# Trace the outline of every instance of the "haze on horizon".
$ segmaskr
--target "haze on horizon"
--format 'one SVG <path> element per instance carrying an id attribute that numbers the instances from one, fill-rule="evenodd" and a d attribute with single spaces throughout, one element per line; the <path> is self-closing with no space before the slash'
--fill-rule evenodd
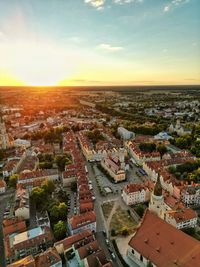
<path id="1" fill-rule="evenodd" d="M 46 0 L 8 0 L 0 2 L 0 85 L 28 85 L 32 86 L 39 85 L 85 85 L 163 85 L 200 84 L 200 18 L 199 14 L 200 6 L 200 0 L 61 0 L 48 0 L 48 5 Z"/>

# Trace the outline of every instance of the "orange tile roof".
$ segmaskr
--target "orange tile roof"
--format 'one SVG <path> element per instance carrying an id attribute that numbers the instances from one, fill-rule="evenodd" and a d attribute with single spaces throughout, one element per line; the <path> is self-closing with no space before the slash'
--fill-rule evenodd
<path id="1" fill-rule="evenodd" d="M 153 213 L 147 210 L 143 218 L 141 225 L 138 229 L 136 233 L 129 242 L 129 246 L 131 247 L 148 259 L 158 267 L 180 266 L 183 267 L 193 267 L 200 266 L 200 242 L 194 239 L 161 219 Z"/>
<path id="2" fill-rule="evenodd" d="M 13 233 L 20 233 L 26 231 L 26 224 L 23 218 L 18 217 L 14 217 L 12 218 L 3 220 L 3 232 L 4 236 L 9 235 Z"/>
<path id="3" fill-rule="evenodd" d="M 86 230 L 84 231 L 80 232 L 82 233 L 75 234 L 62 240 L 55 243 L 54 245 L 55 247 L 60 245 L 63 244 L 64 250 L 66 250 L 72 246 L 73 245 L 87 238 L 88 240 L 91 236 L 94 241 L 92 233 L 90 230 Z"/>
<path id="4" fill-rule="evenodd" d="M 62 261 L 61 260 L 61 259 L 56 249 L 54 248 L 49 248 L 49 249 L 41 253 L 35 257 L 35 259 L 36 267 L 51 267 L 53 264 L 53 266 Z"/>
<path id="5" fill-rule="evenodd" d="M 197 218 L 197 214 L 193 209 L 189 208 L 184 208 L 186 209 L 183 209 L 179 211 L 178 210 L 174 213 L 170 213 L 169 215 L 175 219 L 177 223 L 183 222 L 189 220 L 196 218 Z"/>
<path id="6" fill-rule="evenodd" d="M 91 223 L 96 222 L 96 215 L 94 211 L 89 211 L 91 212 L 87 212 L 82 214 L 75 215 L 70 218 L 69 221 L 71 225 L 72 229 L 76 229 L 80 227 Z"/>
<path id="7" fill-rule="evenodd" d="M 4 180 L 0 179 L 0 188 L 6 187 L 6 184 Z"/>
<path id="8" fill-rule="evenodd" d="M 101 250 L 100 248 L 97 240 L 95 240 L 89 243 L 84 246 L 80 247 L 77 251 L 79 255 L 80 259 L 83 259 L 87 257 L 93 253 L 98 251 Z"/>
<path id="9" fill-rule="evenodd" d="M 106 256 L 103 250 L 99 250 L 101 251 L 98 251 L 93 254 L 92 254 L 87 257 L 87 261 L 88 267 L 100 266 L 103 267 L 111 267 L 113 266 L 111 262 L 106 259 Z"/>

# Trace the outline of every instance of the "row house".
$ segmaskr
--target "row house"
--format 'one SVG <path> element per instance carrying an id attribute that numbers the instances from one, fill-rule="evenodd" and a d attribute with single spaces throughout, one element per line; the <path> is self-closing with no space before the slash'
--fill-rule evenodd
<path id="1" fill-rule="evenodd" d="M 5 240 L 7 236 L 14 234 L 19 233 L 26 231 L 26 223 L 24 219 L 25 218 L 19 217 L 10 217 L 12 218 L 7 218 L 3 220 L 2 227 L 3 234 L 4 240 Z"/>
<path id="2" fill-rule="evenodd" d="M 150 200 L 150 195 L 151 189 L 149 189 L 150 187 L 148 184 L 148 183 L 144 184 L 129 184 L 125 186 L 122 193 L 122 197 L 126 205 L 134 205 L 138 203 L 142 203 Z M 149 182 L 150 184 L 150 181 Z"/>
<path id="3" fill-rule="evenodd" d="M 79 142 L 84 156 L 85 156 L 86 160 L 92 162 L 96 161 L 99 162 L 104 158 L 110 156 L 114 157 L 115 156 L 119 156 L 120 150 L 119 152 L 119 148 L 112 147 L 108 147 L 107 142 L 103 141 L 102 141 L 97 144 L 96 145 L 96 149 L 94 149 L 93 145 L 90 143 L 87 137 L 84 133 L 85 132 L 79 132 L 78 137 Z"/>
<path id="4" fill-rule="evenodd" d="M 59 179 L 59 174 L 57 170 L 36 170 L 38 171 L 34 171 L 24 172 L 20 173 L 18 179 L 17 186 L 28 190 L 31 191 L 33 187 L 40 186 L 43 181 L 48 180 L 55 182 L 57 182 Z"/>
<path id="5" fill-rule="evenodd" d="M 89 211 L 91 212 L 88 212 L 72 216 L 71 218 L 68 218 L 68 227 L 71 235 L 78 233 L 85 230 L 89 230 L 93 232 L 96 232 L 96 215 L 94 211 Z"/>
<path id="6" fill-rule="evenodd" d="M 50 248 L 45 251 L 35 256 L 31 255 L 30 255 L 11 264 L 7 265 L 9 267 L 22 267 L 20 266 L 27 267 L 62 267 L 62 261 L 60 256 L 55 248 Z"/>
<path id="7" fill-rule="evenodd" d="M 80 213 L 84 213 L 88 211 L 92 211 L 94 206 L 93 201 L 94 203 L 94 198 L 91 190 L 87 176 L 87 172 L 86 174 L 87 169 L 85 166 L 83 158 L 77 145 L 77 142 L 75 134 L 71 131 L 64 135 L 63 141 L 64 151 L 70 153 L 72 157 L 73 163 L 65 166 L 65 171 L 63 174 L 63 185 L 65 186 L 69 186 L 72 182 L 76 182 L 77 184 L 77 194 L 78 192 L 77 201 L 77 209 Z"/>
<path id="8" fill-rule="evenodd" d="M 1 194 L 5 193 L 6 189 L 6 182 L 2 179 L 0 179 L 0 194 Z"/>
<path id="9" fill-rule="evenodd" d="M 94 161 L 94 156 L 95 152 L 93 146 L 89 141 L 85 134 L 83 132 L 79 132 L 78 135 L 78 140 L 82 150 L 83 154 L 85 157 L 87 161 Z"/>
<path id="10" fill-rule="evenodd" d="M 181 199 L 185 205 L 200 205 L 200 186 L 198 185 L 191 185 L 189 186 L 185 186 L 181 191 Z"/>
<path id="11" fill-rule="evenodd" d="M 53 235 L 50 228 L 48 227 L 37 227 L 21 233 L 9 235 L 6 239 L 5 242 L 5 249 L 6 259 L 7 263 L 12 263 L 12 262 L 25 257 L 29 255 L 35 255 L 45 250 L 50 247 L 53 243 Z"/>
<path id="12" fill-rule="evenodd" d="M 21 159 L 19 158 L 11 158 L 13 159 L 8 159 L 8 161 L 7 161 L 5 166 L 3 168 L 3 176 L 4 178 L 14 174 L 15 172 L 16 174 L 18 170 L 21 163 Z"/>
<path id="13" fill-rule="evenodd" d="M 23 220 L 29 220 L 30 216 L 29 196 L 29 194 L 28 190 L 20 188 L 16 189 L 15 198 L 14 213 L 16 217 L 21 217 L 25 219 Z"/>
<path id="14" fill-rule="evenodd" d="M 161 181 L 159 176 L 158 179 L 154 187 L 154 189 L 151 195 L 149 206 L 149 210 L 152 211 L 157 214 L 157 216 L 166 221 L 175 227 L 179 229 L 190 227 L 195 227 L 197 224 L 197 213 L 193 210 L 189 208 L 186 208 L 183 203 L 179 200 L 175 198 L 167 192 L 162 189 Z"/>
<path id="15" fill-rule="evenodd" d="M 189 208 L 185 208 L 181 210 L 171 211 L 169 211 L 165 216 L 165 221 L 172 225 L 178 229 L 189 228 L 193 228 L 197 226 L 197 213 L 193 210 Z"/>
<path id="16" fill-rule="evenodd" d="M 112 266 L 112 263 L 106 259 L 106 256 L 104 252 L 99 245 L 98 241 L 96 240 L 93 241 L 75 250 L 75 256 L 80 267 L 93 267 L 95 266 L 108 267 Z"/>
<path id="17" fill-rule="evenodd" d="M 148 152 L 144 152 L 139 149 L 139 145 L 134 142 L 131 142 L 128 149 L 130 156 L 133 157 L 137 164 L 140 164 L 138 165 L 142 166 L 144 162 L 151 161 L 156 161 L 160 160 L 160 153 L 156 151 L 152 152 L 153 153 Z"/>
<path id="18" fill-rule="evenodd" d="M 67 260 L 67 256 L 74 253 L 75 250 L 95 240 L 93 233 L 89 230 L 85 230 L 79 233 L 75 234 L 74 234 L 62 240 L 55 243 L 54 242 L 54 246 L 60 255 L 64 255 L 64 256 Z"/>

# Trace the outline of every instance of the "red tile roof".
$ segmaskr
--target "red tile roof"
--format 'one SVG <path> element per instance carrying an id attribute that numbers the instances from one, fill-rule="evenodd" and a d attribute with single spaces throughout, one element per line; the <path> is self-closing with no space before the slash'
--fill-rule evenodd
<path id="1" fill-rule="evenodd" d="M 61 262 L 61 259 L 56 249 L 54 248 L 50 248 L 47 250 L 42 253 L 41 253 L 35 257 L 35 261 L 36 267 L 50 267 L 55 265 L 60 262 Z"/>
<path id="2" fill-rule="evenodd" d="M 56 247 L 62 244 L 64 248 L 64 250 L 65 250 L 69 249 L 72 245 L 77 244 L 80 242 L 81 244 L 84 239 L 88 240 L 92 240 L 90 241 L 94 240 L 94 238 L 92 232 L 90 230 L 86 230 L 84 231 L 80 232 L 82 233 L 75 234 L 62 240 L 55 243 L 54 246 Z"/>
<path id="3" fill-rule="evenodd" d="M 6 187 L 6 184 L 4 180 L 0 179 L 0 188 L 2 188 Z"/>
<path id="4" fill-rule="evenodd" d="M 153 213 L 147 210 L 143 218 L 141 225 L 134 236 L 132 238 L 129 243 L 130 248 L 131 247 L 148 259 L 157 266 L 160 267 L 178 266 L 185 267 L 200 266 L 200 242 L 194 239 L 166 222 L 158 217 Z"/>
<path id="5" fill-rule="evenodd" d="M 197 214 L 193 209 L 189 208 L 184 208 L 186 209 L 183 209 L 179 211 L 177 210 L 176 212 L 168 214 L 175 219 L 177 223 L 179 223 L 189 220 L 196 218 L 197 218 Z"/>
<path id="6" fill-rule="evenodd" d="M 91 212 L 87 212 L 82 214 L 72 216 L 69 220 L 70 226 L 71 224 L 72 229 L 76 229 L 88 224 L 90 224 L 94 222 L 96 222 L 96 215 L 94 211 L 89 211 Z"/>
<path id="7" fill-rule="evenodd" d="M 19 217 L 15 217 L 8 219 L 4 219 L 3 222 L 3 232 L 4 236 L 9 235 L 13 233 L 20 233 L 26 231 L 26 224 L 23 218 Z"/>

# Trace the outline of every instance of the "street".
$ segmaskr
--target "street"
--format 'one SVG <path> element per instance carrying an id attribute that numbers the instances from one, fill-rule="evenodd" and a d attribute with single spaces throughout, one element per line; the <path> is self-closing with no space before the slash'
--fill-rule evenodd
<path id="1" fill-rule="evenodd" d="M 112 260 L 113 264 L 114 267 L 123 267 L 123 266 L 116 253 L 112 243 L 113 242 L 109 241 L 109 248 L 106 242 L 106 238 L 103 232 L 105 232 L 107 236 L 108 240 L 109 238 L 109 230 L 107 227 L 103 213 L 102 208 L 102 204 L 108 202 L 112 201 L 116 201 L 121 204 L 119 205 L 122 207 L 127 210 L 130 209 L 135 219 L 138 223 L 140 219 L 138 215 L 133 213 L 135 212 L 123 202 L 121 195 L 122 190 L 126 184 L 127 184 L 134 181 L 134 183 L 139 183 L 143 182 L 135 175 L 134 178 L 130 171 L 129 175 L 129 178 L 126 180 L 129 180 L 118 184 L 114 184 L 109 181 L 99 170 L 94 164 L 86 162 L 86 163 L 88 170 L 88 176 L 90 180 L 92 183 L 94 194 L 96 199 L 95 202 L 95 207 L 97 226 L 97 230 L 96 237 L 100 244 L 100 245 L 105 252 L 107 258 Z M 102 184 L 111 188 L 116 193 L 109 193 L 108 195 L 104 196 L 100 194 L 96 179 L 96 175 L 101 178 Z M 112 257 L 110 252 L 111 250 L 114 254 L 116 258 L 115 261 Z"/>
<path id="2" fill-rule="evenodd" d="M 10 190 L 10 189 L 5 192 L 5 193 L 0 195 L 0 226 L 1 224 L 0 231 L 0 261 L 0 265 L 1 267 L 5 267 L 6 266 L 4 250 L 3 238 L 2 225 L 4 215 L 4 211 L 11 196 L 13 196 L 14 192 L 14 190 Z"/>

